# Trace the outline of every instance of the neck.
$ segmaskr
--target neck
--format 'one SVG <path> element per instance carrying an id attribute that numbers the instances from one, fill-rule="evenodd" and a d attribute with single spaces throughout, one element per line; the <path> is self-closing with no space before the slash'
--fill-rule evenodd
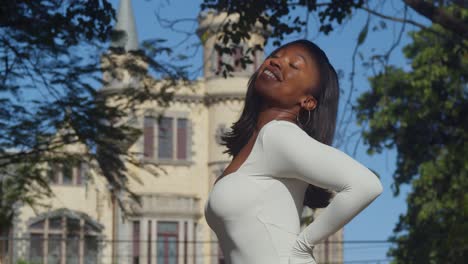
<path id="1" fill-rule="evenodd" d="M 291 108 L 293 109 L 288 109 L 272 106 L 274 107 L 271 107 L 263 105 L 259 113 L 256 126 L 257 130 L 257 131 L 267 123 L 273 120 L 284 120 L 289 121 L 295 124 L 297 124 L 297 120 L 296 120 L 298 113 L 299 109 Z"/>

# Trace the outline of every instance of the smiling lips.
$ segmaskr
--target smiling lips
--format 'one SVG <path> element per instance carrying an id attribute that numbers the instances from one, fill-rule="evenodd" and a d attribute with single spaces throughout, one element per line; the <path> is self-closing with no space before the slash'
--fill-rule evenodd
<path id="1" fill-rule="evenodd" d="M 278 71 L 280 70 L 275 69 L 272 67 L 267 66 L 262 73 L 262 74 L 266 75 L 267 78 L 276 80 L 277 81 L 282 81 L 282 76 L 281 72 Z"/>

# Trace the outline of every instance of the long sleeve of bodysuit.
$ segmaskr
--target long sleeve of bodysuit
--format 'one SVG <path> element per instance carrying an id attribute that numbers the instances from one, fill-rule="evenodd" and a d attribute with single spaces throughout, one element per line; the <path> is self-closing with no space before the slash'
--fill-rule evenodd
<path id="1" fill-rule="evenodd" d="M 263 147 L 273 174 L 279 177 L 295 177 L 310 184 L 323 188 L 335 191 L 336 194 L 329 204 L 298 236 L 291 253 L 290 264 L 309 263 L 316 263 L 312 253 L 313 248 L 316 244 L 334 233 L 340 229 L 365 208 L 383 192 L 382 184 L 376 175 L 363 165 L 345 153 L 331 146 L 322 143 L 311 137 L 304 131 L 295 125 L 287 122 L 277 122 L 277 125 L 268 127 L 263 134 Z"/>

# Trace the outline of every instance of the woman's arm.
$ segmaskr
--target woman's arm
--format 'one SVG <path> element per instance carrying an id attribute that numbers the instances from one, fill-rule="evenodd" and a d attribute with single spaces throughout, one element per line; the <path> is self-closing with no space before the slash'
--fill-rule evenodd
<path id="1" fill-rule="evenodd" d="M 376 175 L 363 165 L 345 153 L 333 147 L 322 143 L 311 137 L 304 131 L 295 125 L 287 122 L 278 122 L 274 125 L 266 128 L 262 137 L 264 150 L 274 175 L 285 177 L 295 177 L 308 183 L 337 192 L 329 204 L 298 236 L 292 254 L 298 257 L 309 258 L 309 262 L 305 261 L 296 263 L 316 263 L 311 259 L 311 253 L 315 245 L 340 229 L 365 208 L 383 192 L 382 184 Z"/>

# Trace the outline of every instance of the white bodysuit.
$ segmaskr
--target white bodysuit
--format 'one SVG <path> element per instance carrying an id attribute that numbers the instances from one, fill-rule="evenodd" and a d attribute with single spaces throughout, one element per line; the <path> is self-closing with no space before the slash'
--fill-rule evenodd
<path id="1" fill-rule="evenodd" d="M 271 120 L 260 129 L 251 152 L 238 170 L 223 177 L 213 187 L 204 208 L 207 223 L 219 239 L 219 243 L 227 264 L 283 264 L 316 263 L 312 250 L 316 244 L 339 230 L 381 194 L 384 190 L 378 177 L 367 168 L 340 150 L 320 142 L 311 137 L 297 125 L 285 120 Z M 302 213 L 305 190 L 309 184 L 337 192 L 327 207 L 304 229 L 300 231 L 300 217 Z"/>

